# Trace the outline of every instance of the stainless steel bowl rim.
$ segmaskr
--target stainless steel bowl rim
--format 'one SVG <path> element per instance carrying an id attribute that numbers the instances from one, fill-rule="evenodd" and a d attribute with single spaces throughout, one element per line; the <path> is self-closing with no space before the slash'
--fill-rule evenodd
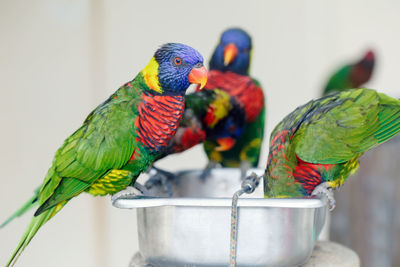
<path id="1" fill-rule="evenodd" d="M 115 207 L 123 209 L 143 208 L 150 207 L 177 206 L 185 206 L 224 207 L 231 207 L 232 203 L 232 198 L 171 198 L 159 197 L 137 196 L 132 197 L 128 197 L 116 199 L 113 203 Z M 259 207 L 282 208 L 319 208 L 326 205 L 326 197 L 320 195 L 318 196 L 300 198 L 247 198 L 243 197 L 238 200 L 238 207 Z"/>

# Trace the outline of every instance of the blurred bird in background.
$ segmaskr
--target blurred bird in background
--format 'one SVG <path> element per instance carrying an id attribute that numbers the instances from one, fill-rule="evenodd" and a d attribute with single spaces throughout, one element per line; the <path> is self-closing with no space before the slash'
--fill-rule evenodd
<path id="1" fill-rule="evenodd" d="M 71 135 L 57 151 L 51 166 L 40 189 L 36 191 L 34 196 L 19 210 L 11 218 L 21 215 L 30 208 L 37 205 L 39 206 L 34 215 L 20 242 L 6 265 L 13 265 L 42 225 L 52 218 L 69 200 L 83 192 L 98 196 L 117 193 L 134 183 L 141 172 L 145 171 L 162 150 L 175 133 L 184 108 L 184 95 L 190 84 L 199 84 L 202 88 L 207 80 L 207 73 L 203 63 L 203 59 L 199 52 L 186 45 L 174 43 L 168 43 L 158 49 L 146 67 L 131 81 L 121 87 L 87 117 L 82 126 Z"/>
<path id="2" fill-rule="evenodd" d="M 360 60 L 355 63 L 349 64 L 342 67 L 333 74 L 329 79 L 327 84 L 324 89 L 323 94 L 324 95 L 337 91 L 342 91 L 347 89 L 356 88 L 360 88 L 364 84 L 368 82 L 372 76 L 375 64 L 375 55 L 373 51 L 369 49 L 365 54 Z"/>
<path id="3" fill-rule="evenodd" d="M 239 138 L 245 126 L 245 116 L 244 111 L 236 100 L 223 90 L 216 89 L 214 90 L 204 90 L 196 92 L 192 94 L 186 95 L 185 109 L 176 134 L 169 143 L 168 147 L 164 151 L 162 155 L 163 156 L 184 151 L 206 140 L 214 141 L 220 145 L 215 150 L 222 151 L 230 149 L 235 143 L 237 138 Z"/>
<path id="4" fill-rule="evenodd" d="M 259 82 L 249 76 L 249 72 L 252 48 L 252 40 L 248 33 L 241 29 L 237 28 L 234 28 L 224 31 L 210 61 L 208 82 L 205 87 L 206 90 L 212 90 L 217 88 L 223 90 L 236 99 L 236 100 L 244 110 L 246 121 L 246 125 L 242 135 L 231 148 L 223 151 L 219 149 L 220 145 L 211 139 L 204 142 L 204 148 L 209 160 L 206 170 L 209 170 L 219 164 L 225 167 L 240 167 L 242 171 L 242 177 L 248 168 L 257 166 L 259 159 L 265 125 L 265 105 L 264 94 Z"/>

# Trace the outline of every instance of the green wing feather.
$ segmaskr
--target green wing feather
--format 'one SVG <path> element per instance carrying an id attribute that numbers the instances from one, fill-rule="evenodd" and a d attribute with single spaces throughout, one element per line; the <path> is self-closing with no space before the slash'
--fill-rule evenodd
<path id="1" fill-rule="evenodd" d="M 373 90 L 367 89 L 353 89 L 321 100 L 320 105 L 329 106 L 330 103 L 334 107 L 325 111 L 321 111 L 315 108 L 315 115 L 311 116 L 309 120 L 304 122 L 297 131 L 293 141 L 296 145 L 295 150 L 296 154 L 303 160 L 311 163 L 332 164 L 336 164 L 345 162 L 358 156 L 367 150 L 387 140 L 400 131 L 400 101 L 379 93 Z"/>
<path id="2" fill-rule="evenodd" d="M 43 211 L 75 196 L 82 192 L 111 169 L 118 169 L 125 165 L 133 152 L 136 143 L 133 136 L 134 128 L 134 123 L 136 116 L 131 108 L 125 107 L 133 104 L 131 99 L 120 99 L 117 101 L 110 101 L 101 105 L 88 117 L 83 126 L 67 139 L 63 145 L 57 152 L 53 164 L 46 177 L 40 192 L 39 197 L 41 206 L 36 213 L 36 215 Z"/>
<path id="3" fill-rule="evenodd" d="M 53 194 L 42 204 L 40 206 L 35 212 L 34 216 L 38 216 L 43 212 L 57 205 L 63 201 L 68 200 L 76 196 L 82 192 L 91 185 L 74 178 L 63 178 L 62 180 L 56 188 Z"/>

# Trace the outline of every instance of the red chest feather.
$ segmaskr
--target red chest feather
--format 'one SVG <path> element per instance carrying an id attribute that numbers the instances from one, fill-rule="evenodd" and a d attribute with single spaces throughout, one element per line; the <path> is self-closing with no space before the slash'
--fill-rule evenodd
<path id="1" fill-rule="evenodd" d="M 153 152 L 160 152 L 163 147 L 166 147 L 168 143 L 176 131 L 184 109 L 184 96 L 166 96 L 152 95 L 148 93 L 142 95 L 143 100 L 138 107 L 138 116 L 135 122 L 137 136 L 136 141 L 140 143 Z"/>
<path id="2" fill-rule="evenodd" d="M 179 152 L 186 150 L 204 141 L 206 137 L 206 134 L 202 129 L 198 128 L 187 128 L 183 134 L 182 136 L 181 143 L 182 148 Z"/>
<path id="3" fill-rule="evenodd" d="M 293 173 L 294 178 L 295 176 L 296 181 L 302 184 L 304 189 L 306 190 L 308 194 L 311 194 L 315 187 L 324 181 L 322 175 L 323 171 L 329 171 L 335 164 L 315 164 L 303 161 L 297 156 L 297 165 Z"/>
<path id="4" fill-rule="evenodd" d="M 248 122 L 253 122 L 260 113 L 264 107 L 264 97 L 262 89 L 255 84 L 249 76 L 245 76 L 237 74 L 230 72 L 222 72 L 214 70 L 210 70 L 208 74 L 208 80 L 205 89 L 209 89 L 208 90 L 217 88 L 225 91 L 236 98 L 240 104 L 245 108 L 246 118 Z"/>
<path id="5" fill-rule="evenodd" d="M 210 127 L 215 123 L 217 118 L 215 114 L 215 108 L 211 105 L 210 105 L 204 118 L 203 117 L 203 122 L 208 126 Z"/>

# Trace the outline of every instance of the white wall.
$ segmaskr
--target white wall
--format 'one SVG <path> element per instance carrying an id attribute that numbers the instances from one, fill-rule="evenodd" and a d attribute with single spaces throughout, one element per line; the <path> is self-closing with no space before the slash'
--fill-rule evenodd
<path id="1" fill-rule="evenodd" d="M 339 64 L 361 56 L 368 47 L 376 48 L 378 59 L 377 70 L 369 86 L 396 96 L 400 95 L 397 76 L 400 66 L 399 37 L 400 15 L 400 1 L 217 1 L 213 0 L 193 1 L 145 1 L 21 0 L 0 0 L 0 84 L 2 99 L 0 107 L 1 136 L 0 214 L 0 222 L 18 208 L 41 182 L 56 150 L 65 138 L 77 128 L 89 112 L 122 84 L 134 77 L 148 61 L 157 47 L 166 42 L 183 42 L 196 48 L 208 59 L 221 32 L 229 26 L 240 26 L 248 30 L 253 37 L 254 47 L 251 71 L 254 76 L 262 82 L 268 99 L 267 136 L 281 118 L 297 106 L 317 96 L 329 72 Z M 126 266 L 134 252 L 138 250 L 134 212 L 113 209 L 108 198 L 101 199 L 83 195 L 70 203 L 53 219 L 42 228 L 21 257 L 17 266 Z M 0 264 L 4 263 L 15 247 L 30 218 L 31 212 L 0 231 Z M 158 165 L 171 169 L 202 167 L 206 162 L 201 148 L 197 147 L 186 153 L 166 159 Z M 264 163 L 268 152 L 266 147 L 262 156 Z"/>

